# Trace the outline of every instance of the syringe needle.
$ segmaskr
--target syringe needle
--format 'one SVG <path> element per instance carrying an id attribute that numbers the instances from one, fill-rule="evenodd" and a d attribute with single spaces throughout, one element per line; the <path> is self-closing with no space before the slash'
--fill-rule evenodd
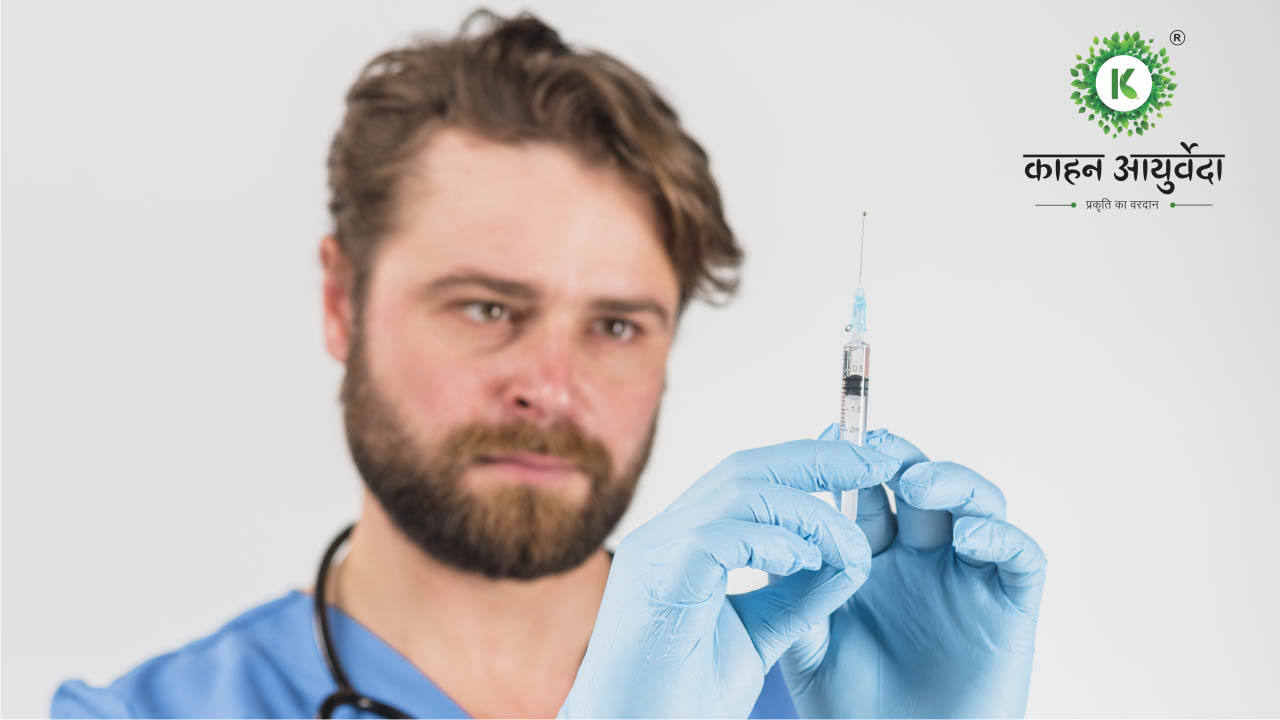
<path id="1" fill-rule="evenodd" d="M 867 212 L 864 210 L 862 214 L 863 218 L 860 242 L 859 267 L 858 280 L 858 287 L 861 287 L 861 279 L 863 260 L 863 250 L 865 243 L 865 227 Z"/>

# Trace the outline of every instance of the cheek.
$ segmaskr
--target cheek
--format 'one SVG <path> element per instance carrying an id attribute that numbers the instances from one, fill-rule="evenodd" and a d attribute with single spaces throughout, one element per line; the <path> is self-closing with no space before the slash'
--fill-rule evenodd
<path id="1" fill-rule="evenodd" d="M 606 444 L 612 454 L 616 470 L 620 470 L 632 457 L 644 441 L 662 393 L 664 365 L 656 362 L 653 366 L 632 374 L 624 379 L 604 381 L 597 384 L 587 405 L 590 410 L 583 417 L 583 430 Z"/>
<path id="2" fill-rule="evenodd" d="M 410 322 L 397 322 L 386 321 L 374 330 L 378 345 L 374 366 L 380 389 L 403 416 L 415 435 L 434 441 L 470 418 L 467 413 L 475 404 L 484 382 L 483 372 L 477 364 L 457 355 L 456 344 L 442 341 L 438 333 L 433 333 Z"/>

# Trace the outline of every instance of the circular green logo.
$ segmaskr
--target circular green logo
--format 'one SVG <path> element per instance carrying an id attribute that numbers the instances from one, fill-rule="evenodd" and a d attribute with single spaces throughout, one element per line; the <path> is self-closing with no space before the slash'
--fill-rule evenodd
<path id="1" fill-rule="evenodd" d="M 1086 57 L 1077 53 L 1077 64 L 1070 69 L 1073 91 L 1070 97 L 1079 108 L 1078 114 L 1088 113 L 1087 119 L 1114 138 L 1122 131 L 1131 136 L 1135 133 L 1142 135 L 1155 126 L 1154 118 L 1163 118 L 1162 110 L 1170 106 L 1176 84 L 1170 79 L 1177 74 L 1170 67 L 1166 49 L 1156 49 L 1136 31 L 1094 38 Z"/>

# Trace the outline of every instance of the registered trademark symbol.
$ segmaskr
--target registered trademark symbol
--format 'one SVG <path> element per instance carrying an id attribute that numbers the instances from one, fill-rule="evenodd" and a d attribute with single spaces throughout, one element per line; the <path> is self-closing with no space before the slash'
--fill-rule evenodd
<path id="1" fill-rule="evenodd" d="M 1175 30 L 1170 33 L 1169 40 L 1174 45 L 1181 45 L 1187 40 L 1184 32 L 1180 30 Z"/>

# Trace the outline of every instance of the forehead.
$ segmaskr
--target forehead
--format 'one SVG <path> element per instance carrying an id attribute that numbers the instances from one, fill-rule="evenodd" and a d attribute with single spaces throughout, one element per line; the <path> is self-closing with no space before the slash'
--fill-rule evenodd
<path id="1" fill-rule="evenodd" d="M 674 307 L 678 294 L 676 275 L 662 245 L 660 227 L 652 202 L 612 168 L 587 166 L 567 148 L 549 142 L 498 143 L 454 127 L 436 131 L 413 163 L 401 191 L 398 229 L 382 252 L 397 256 L 396 266 L 402 272 L 434 276 L 462 267 L 529 282 L 551 294 L 607 295 L 649 293 Z"/>

